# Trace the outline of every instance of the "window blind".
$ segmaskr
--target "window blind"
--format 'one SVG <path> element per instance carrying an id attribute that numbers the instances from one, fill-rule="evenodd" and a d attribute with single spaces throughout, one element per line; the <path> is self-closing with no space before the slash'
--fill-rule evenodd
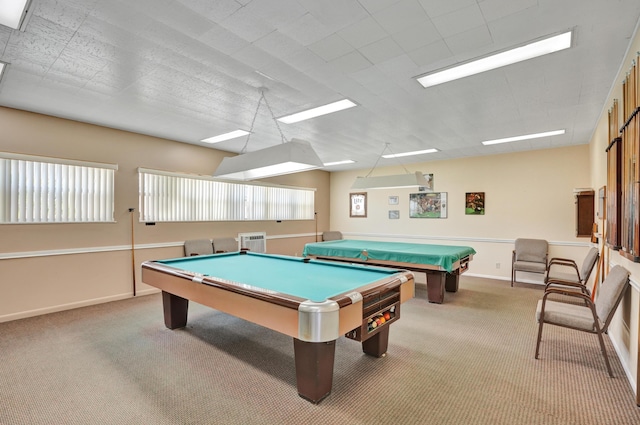
<path id="1" fill-rule="evenodd" d="M 8 224 L 27 223 L 114 222 L 114 176 L 117 165 L 77 161 L 7 153 L 0 152 L 0 223 Z"/>
<path id="2" fill-rule="evenodd" d="M 222 181 L 206 176 L 198 176 L 139 168 L 139 200 L 140 220 L 146 222 L 181 221 L 248 221 L 271 220 L 305 220 L 314 219 L 315 189 L 280 186 L 252 182 L 252 183 Z"/>

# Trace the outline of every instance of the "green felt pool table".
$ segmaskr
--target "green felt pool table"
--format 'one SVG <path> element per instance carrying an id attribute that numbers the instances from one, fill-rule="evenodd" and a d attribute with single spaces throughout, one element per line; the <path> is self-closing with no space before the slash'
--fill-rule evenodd
<path id="1" fill-rule="evenodd" d="M 457 292 L 459 285 L 459 275 L 466 271 L 476 251 L 472 248 L 467 246 L 459 246 L 361 240 L 342 239 L 337 240 L 305 244 L 303 256 L 329 260 L 364 264 L 410 270 L 425 273 L 427 278 L 427 297 L 429 302 L 436 303 L 443 303 L 445 291 L 450 292 Z"/>
<path id="2" fill-rule="evenodd" d="M 336 339 L 343 335 L 361 342 L 364 353 L 379 357 L 383 356 L 387 350 L 390 324 L 400 319 L 400 305 L 414 296 L 414 281 L 412 272 L 275 255 L 239 252 L 143 262 L 142 267 L 142 282 L 162 290 L 165 325 L 172 330 L 186 326 L 189 300 L 211 307 L 293 337 L 298 394 L 316 404 L 331 392 Z"/>

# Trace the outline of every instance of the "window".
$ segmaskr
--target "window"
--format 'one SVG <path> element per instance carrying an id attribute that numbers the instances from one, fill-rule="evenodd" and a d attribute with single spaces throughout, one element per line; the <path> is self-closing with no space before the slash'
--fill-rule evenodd
<path id="1" fill-rule="evenodd" d="M 297 188 L 256 183 L 232 182 L 222 181 L 206 176 L 199 176 L 139 168 L 139 198 L 140 220 L 146 222 L 209 221 L 247 221 L 270 220 L 314 220 L 314 211 L 315 189 L 309 188 Z"/>
<path id="2" fill-rule="evenodd" d="M 43 223 L 108 222 L 114 222 L 114 176 L 117 165 L 94 163 L 7 153 L 0 153 L 0 224 Z"/>

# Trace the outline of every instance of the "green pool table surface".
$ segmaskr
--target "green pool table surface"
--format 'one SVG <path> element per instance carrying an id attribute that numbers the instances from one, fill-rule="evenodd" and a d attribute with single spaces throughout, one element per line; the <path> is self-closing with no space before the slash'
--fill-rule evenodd
<path id="1" fill-rule="evenodd" d="M 254 253 L 249 252 L 245 256 L 234 253 L 216 254 L 156 261 L 160 264 L 189 271 L 202 276 L 210 276 L 245 285 L 256 291 L 276 292 L 314 301 L 319 302 L 395 274 L 396 270 L 390 269 L 355 266 L 318 260 L 306 260 L 302 258 Z"/>

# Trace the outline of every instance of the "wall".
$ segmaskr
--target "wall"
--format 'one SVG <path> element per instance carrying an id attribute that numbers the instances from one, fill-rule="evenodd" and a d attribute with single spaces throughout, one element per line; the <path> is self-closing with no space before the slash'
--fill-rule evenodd
<path id="1" fill-rule="evenodd" d="M 0 225 L 0 322 L 86 305 L 130 297 L 133 293 L 134 273 L 137 295 L 156 291 L 140 281 L 140 261 L 183 256 L 183 243 L 185 239 L 236 236 L 240 232 L 267 231 L 267 252 L 293 255 L 301 253 L 305 243 L 316 241 L 316 231 L 328 230 L 329 216 L 329 172 L 315 171 L 268 179 L 272 182 L 292 186 L 317 188 L 316 199 L 317 220 L 273 222 L 235 222 L 157 223 L 154 227 L 138 222 L 138 167 L 211 175 L 226 153 L 217 150 L 18 110 L 0 107 L 0 151 L 118 164 L 115 180 L 115 224 L 48 224 Z M 133 215 L 127 211 L 135 207 Z"/>
<path id="2" fill-rule="evenodd" d="M 575 238 L 575 198 L 572 189 L 589 187 L 591 181 L 589 173 L 589 146 L 582 145 L 563 148 L 411 164 L 408 170 L 434 174 L 434 190 L 448 194 L 448 219 L 409 218 L 409 189 L 368 190 L 368 218 L 349 218 L 349 200 L 350 186 L 361 172 L 331 173 L 331 228 L 345 232 L 350 237 L 472 246 L 477 252 L 471 264 L 469 274 L 510 280 L 513 242 L 517 237 L 547 239 L 550 244 L 550 255 L 567 257 L 581 260 L 589 246 L 589 238 Z M 484 215 L 465 215 L 465 196 L 466 192 L 485 192 L 486 210 Z M 401 167 L 375 168 L 373 175 L 397 174 L 405 172 Z M 392 220 L 388 219 L 388 210 L 400 210 L 400 219 Z M 522 275 L 522 281 L 540 281 L 540 275 Z M 399 196 L 400 204 L 392 206 L 388 204 L 388 196 Z"/>
<path id="3" fill-rule="evenodd" d="M 618 254 L 616 251 L 610 250 L 605 247 L 603 252 L 607 260 L 607 264 L 611 266 L 618 264 L 630 271 L 632 287 L 625 296 L 613 320 L 608 334 L 615 346 L 630 381 L 636 392 L 636 396 L 640 395 L 638 387 L 640 383 L 640 340 L 639 336 L 640 332 L 639 318 L 640 314 L 640 264 L 631 262 Z M 640 35 L 636 26 L 636 32 L 630 43 L 626 57 L 620 66 L 620 70 L 613 82 L 610 94 L 605 104 L 596 129 L 590 142 L 590 150 L 591 186 L 599 188 L 607 185 L 607 174 L 606 149 L 611 141 L 608 135 L 608 111 L 613 105 L 613 99 L 619 100 L 621 122 L 629 117 L 622 117 L 622 82 L 640 50 Z"/>

